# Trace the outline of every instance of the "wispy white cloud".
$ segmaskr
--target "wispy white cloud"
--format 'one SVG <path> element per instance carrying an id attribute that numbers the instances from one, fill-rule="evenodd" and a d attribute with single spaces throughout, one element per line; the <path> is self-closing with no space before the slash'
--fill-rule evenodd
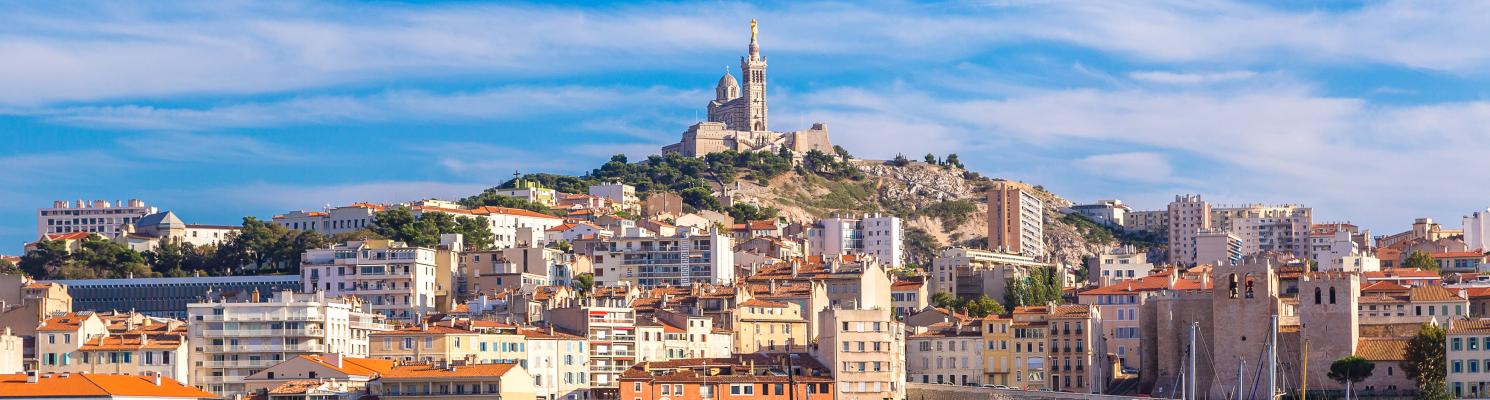
<path id="1" fill-rule="evenodd" d="M 346 123 L 482 121 L 533 118 L 567 114 L 576 115 L 598 111 L 655 106 L 674 106 L 692 102 L 700 96 L 697 92 L 660 87 L 647 88 L 562 86 L 545 87 L 531 86 L 506 86 L 467 92 L 440 93 L 420 90 L 391 91 L 361 96 L 347 95 L 302 97 L 275 101 L 234 103 L 205 108 L 147 106 L 143 105 L 87 106 L 52 109 L 10 111 L 14 114 L 37 115 L 57 123 L 76 126 L 154 131 L 185 131 Z"/>
<path id="2" fill-rule="evenodd" d="M 300 159 L 296 151 L 286 147 L 255 138 L 235 135 L 218 135 L 175 133 L 154 133 L 123 137 L 116 141 L 133 155 L 156 160 L 180 162 L 237 163 L 248 161 L 275 162 L 290 161 Z"/>
<path id="3" fill-rule="evenodd" d="M 1476 75 L 1490 63 L 1490 49 L 1478 44 L 1490 34 L 1490 3 L 1388 1 L 1339 10 L 1285 9 L 1229 1 L 1157 2 L 1053 2 L 981 5 L 795 3 L 778 7 L 709 4 L 647 4 L 597 7 L 459 4 L 431 5 L 370 4 L 212 3 L 202 5 L 135 3 L 125 7 L 95 2 L 95 7 L 15 6 L 0 16 L 0 59 L 21 61 L 0 64 L 0 103 L 25 105 L 176 95 L 273 93 L 350 84 L 457 76 L 514 78 L 716 66 L 699 54 L 742 50 L 743 20 L 758 16 L 764 25 L 762 42 L 767 54 L 855 56 L 859 62 L 898 65 L 919 60 L 952 61 L 1006 46 L 1045 41 L 1068 43 L 1106 53 L 1152 61 L 1246 66 L 1284 57 L 1303 63 L 1372 63 Z"/>
<path id="4" fill-rule="evenodd" d="M 1162 84 L 1189 85 L 1241 80 L 1256 76 L 1256 72 L 1244 70 L 1240 71 L 1228 71 L 1208 73 L 1186 73 L 1167 71 L 1139 71 L 1128 73 L 1129 77 L 1136 80 Z"/>
<path id="5" fill-rule="evenodd" d="M 238 185 L 193 190 L 195 197 L 208 201 L 216 207 L 240 210 L 278 210 L 319 209 L 327 204 L 342 205 L 360 201 L 392 203 L 434 198 L 451 200 L 475 194 L 496 184 L 490 183 L 423 181 L 374 181 L 363 182 L 312 184 L 295 184 L 260 182 Z"/>

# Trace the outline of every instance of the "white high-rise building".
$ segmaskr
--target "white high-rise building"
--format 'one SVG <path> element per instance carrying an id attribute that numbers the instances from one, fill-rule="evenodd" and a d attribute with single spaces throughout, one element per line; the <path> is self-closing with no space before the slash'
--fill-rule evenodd
<path id="1" fill-rule="evenodd" d="M 694 233 L 689 229 L 685 229 L 672 236 L 635 236 L 616 238 L 591 252 L 595 265 L 594 280 L 608 286 L 623 282 L 644 287 L 665 286 L 689 286 L 695 283 L 718 284 L 728 284 L 735 280 L 733 241 L 730 236 L 711 230 L 705 233 Z"/>
<path id="2" fill-rule="evenodd" d="M 1490 250 L 1490 209 L 1478 211 L 1463 217 L 1463 224 L 1464 240 L 1468 249 L 1472 250 L 1485 251 Z"/>
<path id="3" fill-rule="evenodd" d="M 110 202 L 105 200 L 95 200 L 89 203 L 79 199 L 74 203 L 60 200 L 54 202 L 52 207 L 38 209 L 37 230 L 37 238 L 43 237 L 48 234 L 79 232 L 95 233 L 108 238 L 120 236 L 122 225 L 135 223 L 143 217 L 158 212 L 156 207 L 148 206 L 140 199 L 131 199 L 127 201 Z"/>
<path id="4" fill-rule="evenodd" d="M 369 353 L 369 333 L 392 329 L 380 315 L 365 313 L 355 299 L 327 297 L 324 292 L 302 293 L 283 291 L 266 300 L 260 300 L 256 290 L 248 301 L 213 300 L 188 305 L 188 327 L 191 365 L 193 369 L 191 382 L 201 388 L 226 397 L 245 393 L 244 378 L 260 370 L 298 356 L 337 353 L 351 357 L 367 357 Z"/>
<path id="5" fill-rule="evenodd" d="M 862 253 L 875 255 L 886 267 L 899 267 L 903 265 L 904 253 L 902 223 L 898 217 L 875 214 L 867 214 L 858 218 L 842 217 L 827 218 L 820 221 L 821 229 L 813 233 L 821 236 L 820 245 L 811 247 L 811 252 L 815 255 L 825 255 L 829 256 Z M 813 240 L 813 244 L 818 244 L 818 240 Z"/>
<path id="6" fill-rule="evenodd" d="M 1169 221 L 1168 237 L 1169 249 L 1169 262 L 1180 264 L 1195 264 L 1197 255 L 1195 244 L 1197 235 L 1203 231 L 1208 231 L 1212 228 L 1211 219 L 1210 205 L 1201 199 L 1201 195 L 1177 195 L 1174 201 L 1168 205 Z"/>
<path id="7" fill-rule="evenodd" d="M 304 292 L 323 291 L 330 296 L 355 296 L 363 300 L 372 312 L 394 319 L 412 321 L 437 310 L 438 294 L 448 293 L 448 288 L 440 287 L 437 277 L 436 249 L 416 247 L 389 240 L 349 241 L 329 249 L 314 249 L 306 251 L 302 258 L 301 281 Z"/>

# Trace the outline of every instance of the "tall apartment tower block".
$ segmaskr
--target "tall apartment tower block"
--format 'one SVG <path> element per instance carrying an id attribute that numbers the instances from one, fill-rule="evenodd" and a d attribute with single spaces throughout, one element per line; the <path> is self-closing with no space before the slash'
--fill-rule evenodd
<path id="1" fill-rule="evenodd" d="M 1025 184 L 1007 181 L 997 182 L 988 192 L 988 245 L 989 249 L 1035 257 L 1045 257 L 1043 226 L 1044 202 L 1034 194 L 1035 189 Z"/>

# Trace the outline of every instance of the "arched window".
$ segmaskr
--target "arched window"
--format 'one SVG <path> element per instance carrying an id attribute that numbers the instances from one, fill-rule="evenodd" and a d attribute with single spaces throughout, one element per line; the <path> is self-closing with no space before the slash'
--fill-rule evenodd
<path id="1" fill-rule="evenodd" d="M 1336 304 L 1336 289 L 1332 286 L 1329 290 L 1329 303 L 1332 304 Z"/>
<path id="2" fill-rule="evenodd" d="M 1314 303 L 1317 304 L 1321 304 L 1322 302 L 1322 296 L 1321 294 L 1322 292 L 1320 288 L 1316 287 L 1314 293 Z"/>
<path id="3" fill-rule="evenodd" d="M 1245 277 L 1245 298 L 1249 298 L 1249 299 L 1254 297 L 1254 288 L 1255 278 L 1252 273 L 1248 273 Z"/>
<path id="4" fill-rule="evenodd" d="M 1234 299 L 1238 297 L 1238 279 L 1236 273 L 1229 274 L 1229 296 Z M 1173 273 L 1178 273 L 1177 271 Z"/>

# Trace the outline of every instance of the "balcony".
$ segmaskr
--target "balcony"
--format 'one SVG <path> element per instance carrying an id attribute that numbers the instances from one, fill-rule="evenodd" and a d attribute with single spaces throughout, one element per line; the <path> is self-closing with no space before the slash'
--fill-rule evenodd
<path id="1" fill-rule="evenodd" d="M 203 367 L 212 368 L 262 368 L 276 365 L 284 360 L 224 360 L 222 361 L 203 361 Z"/>
<path id="2" fill-rule="evenodd" d="M 296 336 L 310 336 L 319 337 L 324 336 L 324 330 L 317 328 L 301 328 L 297 329 L 246 329 L 224 330 L 202 330 L 202 336 L 211 338 L 226 337 L 273 337 Z"/>
<path id="3" fill-rule="evenodd" d="M 227 322 L 246 321 L 250 322 L 257 321 L 279 321 L 302 322 L 320 322 L 325 321 L 325 315 L 320 315 L 297 314 L 293 315 L 200 315 L 202 321 L 217 322 Z"/>
<path id="4" fill-rule="evenodd" d="M 627 350 L 614 350 L 607 352 L 592 352 L 590 357 L 634 357 L 637 355 L 635 351 Z"/>
<path id="5" fill-rule="evenodd" d="M 299 344 L 295 345 L 277 344 L 264 344 L 262 345 L 208 345 L 203 347 L 203 352 L 214 353 L 255 352 L 319 352 L 323 350 L 323 346 L 316 344 Z"/>

